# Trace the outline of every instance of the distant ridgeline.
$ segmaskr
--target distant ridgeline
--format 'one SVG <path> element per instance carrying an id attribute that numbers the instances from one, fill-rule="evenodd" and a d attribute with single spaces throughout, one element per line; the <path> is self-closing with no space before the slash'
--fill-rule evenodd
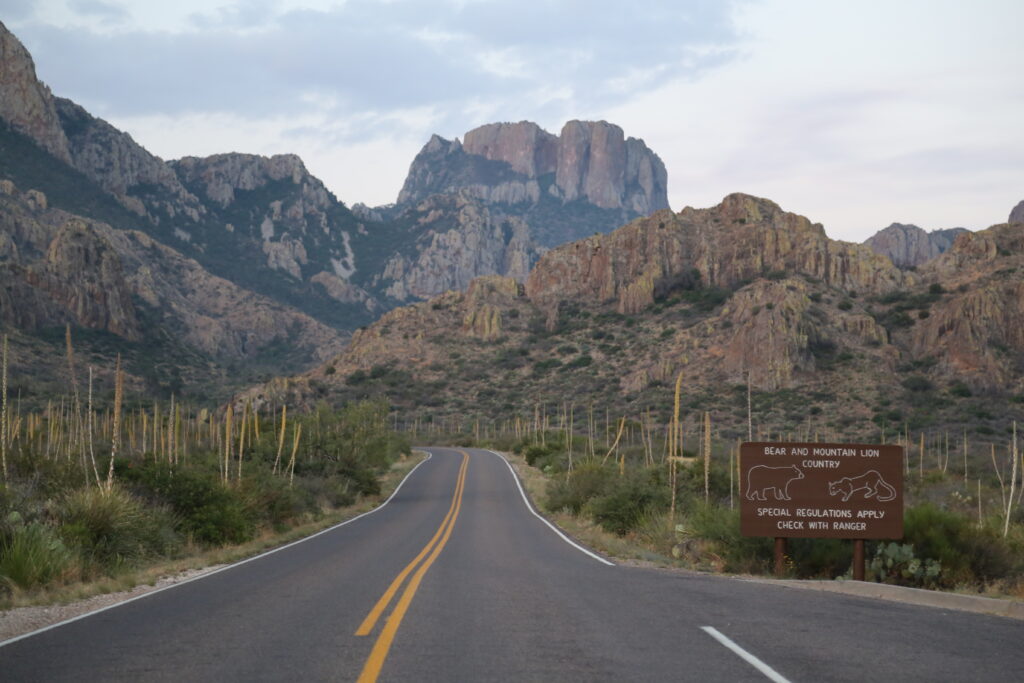
<path id="1" fill-rule="evenodd" d="M 183 341 L 192 360 L 178 359 L 188 376 L 209 361 L 224 368 L 241 358 L 276 372 L 294 371 L 334 352 L 352 330 L 370 323 L 391 307 L 467 286 L 474 277 L 501 273 L 522 282 L 545 249 L 593 232 L 606 232 L 633 218 L 667 206 L 665 167 L 639 140 L 624 138 L 621 128 L 605 123 L 569 122 L 559 138 L 530 123 L 488 125 L 466 134 L 466 146 L 433 138 L 415 160 L 396 204 L 376 209 L 342 204 L 292 155 L 225 154 L 165 162 L 147 151 L 126 134 L 69 100 L 56 97 L 36 77 L 33 59 L 17 38 L 0 23 L 0 46 L 5 62 L 0 75 L 0 176 L 6 182 L 3 221 L 35 221 L 40 228 L 8 232 L 2 257 L 25 297 L 7 297 L 6 323 L 29 335 L 68 325 L 114 336 L 106 347 L 135 343 L 174 345 Z M 78 240 L 112 240 L 101 282 L 123 276 L 125 306 L 115 311 L 101 311 L 109 297 L 97 296 L 83 307 L 64 294 L 74 283 L 48 260 L 46 239 L 64 235 L 67 222 L 76 221 Z M 139 234 L 129 239 L 148 245 L 126 251 L 123 236 L 106 237 L 106 227 Z M 266 306 L 302 322 L 289 324 L 266 316 Z M 187 266 L 171 269 L 150 259 L 179 261 Z M 26 300 L 39 304 L 38 313 L 23 310 Z M 537 161 L 528 167 L 516 160 L 529 156 Z M 35 272 L 48 267 L 46 283 Z M 315 322 L 318 333 L 302 337 Z M 43 200 L 28 201 L 30 190 Z M 22 328 L 13 321 L 35 320 Z"/>

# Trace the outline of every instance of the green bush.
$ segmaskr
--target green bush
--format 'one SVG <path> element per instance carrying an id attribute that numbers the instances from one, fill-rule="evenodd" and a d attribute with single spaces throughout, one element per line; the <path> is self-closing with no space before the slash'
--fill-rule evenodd
<path id="1" fill-rule="evenodd" d="M 542 445 L 538 444 L 526 445 L 522 450 L 523 455 L 529 465 L 543 470 L 548 466 L 556 463 L 561 457 L 564 446 L 559 442 L 553 442 Z"/>
<path id="2" fill-rule="evenodd" d="M 927 391 L 933 388 L 931 381 L 920 375 L 912 375 L 903 380 L 902 386 L 908 390 L 914 392 L 922 392 Z"/>
<path id="3" fill-rule="evenodd" d="M 787 553 L 793 564 L 796 575 L 800 578 L 814 578 L 831 579 L 842 575 L 849 571 L 852 565 L 853 548 L 851 541 L 838 539 L 802 539 L 794 538 L 788 540 Z"/>
<path id="4" fill-rule="evenodd" d="M 958 585 L 986 582 L 1006 575 L 1011 570 L 1013 563 L 1012 554 L 1004 541 L 993 529 L 979 528 L 969 519 L 927 503 L 906 509 L 904 520 L 904 541 L 914 546 L 915 555 L 925 561 L 931 559 L 941 563 L 941 573 L 935 583 L 943 587 L 954 587 Z"/>
<path id="5" fill-rule="evenodd" d="M 588 507 L 593 518 L 607 531 L 620 535 L 624 535 L 638 526 L 645 516 L 668 506 L 668 490 L 657 479 L 655 472 L 648 470 L 633 470 L 627 472 L 625 476 L 615 477 L 605 493 L 592 499 Z"/>
<path id="6" fill-rule="evenodd" d="M 53 530 L 39 522 L 23 523 L 19 513 L 13 512 L 7 516 L 3 537 L 0 541 L 0 581 L 8 588 L 16 587 L 26 589 L 44 584 L 60 577 L 72 568 L 73 556 Z"/>
<path id="7" fill-rule="evenodd" d="M 164 464 L 148 463 L 140 469 L 140 480 L 160 501 L 170 505 L 178 519 L 178 530 L 189 535 L 197 542 L 209 545 L 222 545 L 228 543 L 240 543 L 251 539 L 255 533 L 255 524 L 243 499 L 235 489 L 225 487 L 213 472 L 202 471 L 197 468 L 182 468 L 173 470 Z"/>
<path id="8" fill-rule="evenodd" d="M 688 515 L 684 525 L 692 536 L 713 542 L 716 553 L 724 560 L 724 570 L 729 572 L 748 573 L 760 573 L 766 571 L 771 565 L 773 558 L 773 545 L 771 539 L 758 537 L 745 537 L 740 534 L 739 510 L 699 504 Z"/>
<path id="9" fill-rule="evenodd" d="M 171 555 L 180 545 L 180 540 L 174 529 L 174 519 L 166 509 L 158 506 L 146 506 L 127 492 L 116 488 L 107 493 L 93 487 L 72 492 L 62 501 L 59 514 L 61 522 L 60 535 L 68 545 L 78 550 L 86 567 L 109 570 L 151 557 Z"/>
<path id="10" fill-rule="evenodd" d="M 547 487 L 546 504 L 547 509 L 552 511 L 567 510 L 574 515 L 579 515 L 584 507 L 588 503 L 595 497 L 603 493 L 614 475 L 611 469 L 595 462 L 585 463 L 577 467 L 565 478 L 560 477 L 551 481 Z"/>

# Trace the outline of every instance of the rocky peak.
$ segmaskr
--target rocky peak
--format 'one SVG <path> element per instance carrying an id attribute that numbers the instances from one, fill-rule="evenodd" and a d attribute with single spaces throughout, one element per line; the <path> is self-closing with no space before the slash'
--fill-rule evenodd
<path id="1" fill-rule="evenodd" d="M 466 190 L 491 203 L 520 204 L 538 204 L 544 191 L 564 203 L 581 200 L 603 209 L 622 209 L 637 215 L 645 215 L 667 207 L 667 174 L 661 160 L 640 140 L 625 137 L 621 128 L 603 121 L 593 122 L 569 121 L 557 137 L 534 123 L 522 121 L 517 123 L 492 123 L 467 132 L 462 144 L 434 135 L 413 162 L 398 200 L 400 204 L 418 201 L 432 194 Z"/>
<path id="2" fill-rule="evenodd" d="M 71 159 L 67 139 L 61 126 L 50 89 L 37 79 L 33 60 L 23 44 L 0 22 L 0 117 L 18 131 L 30 137 L 43 148 L 62 161 L 70 163 Z"/>
<path id="3" fill-rule="evenodd" d="M 915 225 L 894 223 L 867 239 L 864 244 L 880 255 L 887 256 L 899 268 L 909 268 L 918 266 L 942 254 L 952 246 L 957 235 L 968 231 L 964 228 L 953 228 L 928 232 Z"/>
<path id="4" fill-rule="evenodd" d="M 285 154 L 268 157 L 250 154 L 226 153 L 203 158 L 186 157 L 169 163 L 186 185 L 199 189 L 204 196 L 224 208 L 234 202 L 236 190 L 255 190 L 275 181 L 287 180 L 308 190 L 309 197 L 319 208 L 324 209 L 333 203 L 328 192 L 321 182 L 309 174 L 300 158 L 293 154 Z"/>
<path id="5" fill-rule="evenodd" d="M 1024 223 L 1024 199 L 1014 207 L 1009 216 L 1008 222 L 1013 223 Z"/>
<path id="6" fill-rule="evenodd" d="M 196 222 L 203 210 L 196 198 L 184 188 L 172 169 L 162 160 L 150 153 L 134 141 L 130 135 L 117 129 L 105 121 L 92 116 L 84 108 L 68 99 L 56 98 L 56 110 L 68 140 L 72 165 L 116 197 L 129 208 L 141 214 L 145 211 L 142 202 L 136 197 L 128 197 L 137 186 L 146 185 L 161 189 L 164 197 L 147 197 L 150 210 L 161 204 L 170 216 L 180 211 Z"/>
<path id="7" fill-rule="evenodd" d="M 635 221 L 607 235 L 598 235 L 554 249 L 542 256 L 526 281 L 526 294 L 539 305 L 549 308 L 564 299 L 596 303 L 613 302 L 620 313 L 635 313 L 652 304 L 657 297 L 679 286 L 708 285 L 730 289 L 759 277 L 797 273 L 812 277 L 833 287 L 860 292 L 882 293 L 900 287 L 908 278 L 889 262 L 863 246 L 829 240 L 820 224 L 814 224 L 804 217 L 784 211 L 771 201 L 735 193 L 710 209 L 685 208 L 676 215 L 666 210 Z"/>
<path id="8" fill-rule="evenodd" d="M 518 123 L 493 123 L 482 126 L 466 133 L 463 148 L 467 153 L 478 155 L 491 160 L 508 163 L 515 172 L 533 178 L 554 171 L 557 161 L 559 139 L 532 122 L 522 121 Z"/>

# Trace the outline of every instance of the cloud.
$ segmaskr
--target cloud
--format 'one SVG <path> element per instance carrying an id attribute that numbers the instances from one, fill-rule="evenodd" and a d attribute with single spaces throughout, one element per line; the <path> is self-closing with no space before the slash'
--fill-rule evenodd
<path id="1" fill-rule="evenodd" d="M 35 4 L 34 0 L 5 0 L 4 5 L 4 15 L 3 20 L 7 22 L 15 22 L 28 19 L 35 15 Z"/>
<path id="2" fill-rule="evenodd" d="M 111 2 L 106 2 L 102 0 L 72 0 L 69 4 L 69 8 L 74 12 L 80 15 L 114 22 L 121 22 L 126 20 L 130 17 L 130 13 L 121 5 Z"/>
<path id="3" fill-rule="evenodd" d="M 35 56 L 40 75 L 55 91 L 107 116 L 230 114 L 251 118 L 304 114 L 312 107 L 321 114 L 337 118 L 364 116 L 368 112 L 431 107 L 447 113 L 439 123 L 459 132 L 482 121 L 467 120 L 481 101 L 492 102 L 524 119 L 534 117 L 534 109 L 571 118 L 580 110 L 598 110 L 618 99 L 678 77 L 699 75 L 734 57 L 728 51 L 737 38 L 731 22 L 732 3 L 702 1 L 669 6 L 645 0 L 623 14 L 618 5 L 575 1 L 535 3 L 471 2 L 433 4 L 398 0 L 391 2 L 353 0 L 329 9 L 285 8 L 267 0 L 251 0 L 189 14 L 188 31 L 121 30 L 116 33 L 34 22 L 19 27 L 19 35 Z M 112 20 L 124 10 L 101 0 L 77 0 L 78 11 L 107 12 Z M 560 93 L 558 98 L 534 101 L 537 92 Z M 380 127 L 391 124 L 382 116 Z"/>

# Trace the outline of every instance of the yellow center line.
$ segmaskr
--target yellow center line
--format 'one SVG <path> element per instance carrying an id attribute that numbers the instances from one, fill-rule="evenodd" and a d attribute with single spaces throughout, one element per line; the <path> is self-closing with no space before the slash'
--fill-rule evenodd
<path id="1" fill-rule="evenodd" d="M 461 452 L 463 457 L 450 514 L 442 524 L 443 535 L 428 557 L 416 571 L 386 622 L 365 664 L 358 681 L 360 683 L 374 683 L 378 677 L 398 629 L 425 574 L 444 548 L 451 535 L 460 510 L 465 484 L 465 478 L 469 457 L 467 452 Z M 407 570 L 416 564 L 418 557 Z M 434 543 L 433 539 L 424 552 Z"/>
<path id="2" fill-rule="evenodd" d="M 365 636 L 371 633 L 381 615 L 391 601 L 406 578 L 429 552 L 442 535 L 456 509 L 456 502 L 460 494 L 460 483 L 464 477 L 464 473 L 468 463 L 468 454 L 463 453 L 464 458 L 460 467 L 456 489 L 453 495 L 449 510 L 435 534 L 428 543 L 420 552 L 398 575 L 365 618 L 355 633 L 356 636 Z"/>

